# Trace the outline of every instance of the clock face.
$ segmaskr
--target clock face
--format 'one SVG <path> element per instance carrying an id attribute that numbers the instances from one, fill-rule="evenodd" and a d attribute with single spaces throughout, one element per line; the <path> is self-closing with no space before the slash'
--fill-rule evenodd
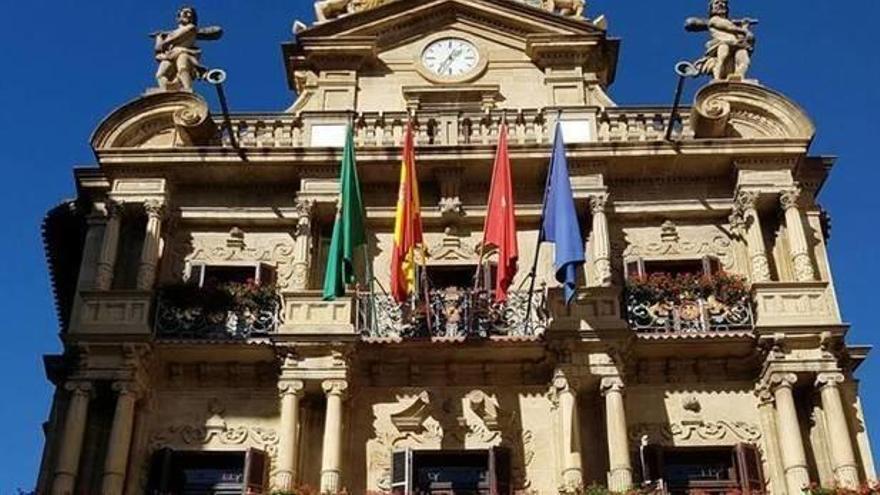
<path id="1" fill-rule="evenodd" d="M 433 74 L 445 78 L 457 77 L 465 75 L 473 71 L 480 61 L 480 54 L 476 47 L 471 43 L 465 40 L 457 38 L 444 38 L 433 42 L 426 47 L 422 55 L 422 64 Z"/>

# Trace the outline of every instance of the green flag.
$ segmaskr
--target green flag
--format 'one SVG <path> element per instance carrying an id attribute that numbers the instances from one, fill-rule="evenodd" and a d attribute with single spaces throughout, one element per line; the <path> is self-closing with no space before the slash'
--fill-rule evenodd
<path id="1" fill-rule="evenodd" d="M 345 295 L 345 286 L 355 282 L 353 262 L 355 249 L 366 244 L 366 236 L 364 224 L 364 211 L 361 192 L 356 167 L 353 133 L 349 125 L 341 164 L 340 187 L 340 197 L 327 260 L 323 290 L 323 299 L 332 300 Z"/>

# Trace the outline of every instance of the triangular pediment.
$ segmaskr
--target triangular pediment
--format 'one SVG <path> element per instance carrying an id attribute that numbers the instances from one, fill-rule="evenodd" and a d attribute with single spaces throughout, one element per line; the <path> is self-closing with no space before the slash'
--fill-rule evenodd
<path id="1" fill-rule="evenodd" d="M 516 0 L 395 0 L 375 8 L 316 25 L 299 33 L 298 38 L 302 40 L 313 38 L 375 37 L 378 48 L 394 43 L 409 32 L 431 32 L 436 26 L 450 23 L 453 19 L 466 19 L 524 38 L 530 35 L 545 34 L 592 36 L 605 39 L 605 32 L 586 19 L 576 19 L 552 13 Z"/>
<path id="2" fill-rule="evenodd" d="M 559 14 L 516 0 L 392 0 L 377 7 L 343 16 L 299 31 L 294 41 L 283 46 L 290 85 L 301 97 L 291 110 L 341 110 L 353 107 L 360 110 L 397 110 L 454 104 L 467 100 L 467 105 L 481 105 L 484 109 L 508 101 L 521 107 L 526 104 L 549 105 L 589 104 L 603 106 L 613 105 L 604 93 L 615 77 L 619 42 L 607 36 L 607 32 L 588 20 Z M 463 38 L 479 52 L 480 66 L 472 71 L 472 77 L 448 78 L 426 73 L 417 59 L 429 43 L 442 37 Z M 515 96 L 529 80 L 537 87 L 550 88 L 548 94 L 534 101 L 527 95 Z M 459 85 L 451 92 L 445 91 L 446 101 L 427 102 L 446 90 L 449 82 Z M 509 86 L 510 77 L 518 78 L 521 88 Z M 462 92 L 465 83 L 481 91 Z M 421 79 L 410 77 L 415 70 L 425 77 Z M 383 98 L 384 92 L 393 93 L 393 98 Z M 508 67 L 507 73 L 499 74 L 500 67 Z"/>

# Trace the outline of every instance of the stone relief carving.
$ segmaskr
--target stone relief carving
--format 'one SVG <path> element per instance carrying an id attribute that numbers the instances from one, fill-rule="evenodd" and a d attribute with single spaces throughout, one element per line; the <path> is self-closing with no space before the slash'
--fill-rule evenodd
<path id="1" fill-rule="evenodd" d="M 265 451 L 274 464 L 278 448 L 279 438 L 276 430 L 251 426 L 230 426 L 224 418 L 225 410 L 217 400 L 212 400 L 209 406 L 210 417 L 202 424 L 194 423 L 171 425 L 162 430 L 154 432 L 150 437 L 149 444 L 151 450 L 157 450 L 163 448 L 174 448 L 183 450 L 196 449 L 233 447 L 256 448 Z"/>
<path id="2" fill-rule="evenodd" d="M 759 426 L 743 422 L 738 422 L 723 420 L 708 422 L 696 420 L 669 424 L 649 423 L 641 423 L 631 426 L 629 430 L 629 437 L 632 442 L 639 442 L 645 435 L 653 443 L 668 445 L 681 442 L 731 440 L 754 443 L 761 439 L 762 435 Z"/>
<path id="3" fill-rule="evenodd" d="M 321 23 L 334 19 L 339 18 L 355 13 L 373 9 L 394 0 L 320 0 L 315 3 L 316 22 Z"/>
<path id="4" fill-rule="evenodd" d="M 159 64 L 156 75 L 157 83 L 160 90 L 165 91 L 192 91 L 193 81 L 201 77 L 208 71 L 201 63 L 201 51 L 195 43 L 199 40 L 217 40 L 222 37 L 223 31 L 220 27 L 214 26 L 203 28 L 198 28 L 198 14 L 193 7 L 186 6 L 179 9 L 177 15 L 177 27 L 170 31 L 161 31 L 155 32 L 150 35 L 154 40 L 155 59 Z"/>
<path id="5" fill-rule="evenodd" d="M 373 409 L 373 420 L 374 437 L 367 443 L 368 472 L 373 479 L 368 480 L 369 485 L 384 490 L 390 489 L 391 459 L 393 451 L 405 448 L 417 450 L 428 449 L 439 449 L 449 444 L 455 444 L 468 449 L 483 449 L 501 446 L 507 447 L 511 450 L 513 480 L 515 485 L 526 488 L 530 485 L 526 471 L 534 458 L 534 434 L 529 430 L 522 430 L 518 425 L 518 415 L 502 413 L 497 396 L 479 390 L 472 390 L 459 399 L 460 409 L 455 407 L 456 399 L 424 391 L 410 396 L 399 396 L 394 403 L 374 404 Z"/>
<path id="6" fill-rule="evenodd" d="M 182 274 L 186 262 L 222 263 L 227 262 L 263 262 L 276 268 L 276 284 L 284 291 L 291 285 L 294 272 L 295 252 L 295 240 L 289 235 L 282 234 L 250 235 L 235 238 L 237 242 L 229 243 L 230 235 L 222 234 L 191 232 L 183 232 L 176 234 L 171 243 L 171 274 L 165 274 L 171 278 L 175 278 Z"/>
<path id="7" fill-rule="evenodd" d="M 662 227 L 654 229 L 636 228 L 624 229 L 612 242 L 614 253 L 620 253 L 624 260 L 640 257 L 649 258 L 678 257 L 689 257 L 698 258 L 708 255 L 717 257 L 726 271 L 735 272 L 736 260 L 734 253 L 734 247 L 730 237 L 719 228 L 710 226 L 695 228 L 685 228 L 668 222 Z"/>
<path id="8" fill-rule="evenodd" d="M 759 22 L 752 18 L 730 19 L 729 0 L 710 0 L 708 19 L 690 18 L 686 20 L 686 30 L 690 32 L 708 32 L 710 36 L 704 57 L 696 61 L 694 65 L 700 73 L 710 75 L 716 80 L 735 79 L 740 80 L 744 79 L 751 64 L 751 57 L 755 48 L 756 38 L 750 27 Z"/>

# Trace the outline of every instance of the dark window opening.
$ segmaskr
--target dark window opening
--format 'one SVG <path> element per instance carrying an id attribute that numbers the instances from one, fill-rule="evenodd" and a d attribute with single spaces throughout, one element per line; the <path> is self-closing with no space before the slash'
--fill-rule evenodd
<path id="1" fill-rule="evenodd" d="M 664 274 L 673 276 L 686 275 L 712 275 L 720 273 L 722 269 L 721 263 L 716 257 L 709 256 L 699 259 L 669 260 L 646 260 L 641 258 L 628 261 L 625 264 L 625 275 L 627 279 L 634 277 L 649 277 L 656 274 Z"/>
<path id="2" fill-rule="evenodd" d="M 509 455 L 506 450 L 496 448 L 488 450 L 456 451 L 410 451 L 396 452 L 393 459 L 392 478 L 392 495 L 510 495 L 510 479 Z"/>
<path id="3" fill-rule="evenodd" d="M 253 283 L 261 285 L 274 284 L 274 270 L 266 264 L 258 264 L 232 265 L 222 265 L 192 264 L 188 281 L 201 287 L 216 287 L 220 285 L 232 283 L 245 284 Z"/>
<path id="4" fill-rule="evenodd" d="M 475 284 L 475 279 L 477 275 L 477 266 L 457 265 L 455 266 L 429 266 L 427 269 L 427 276 L 430 288 L 435 289 L 457 288 L 464 289 L 474 288 Z M 490 263 L 485 265 L 480 271 L 480 275 L 481 281 L 480 288 L 490 288 L 494 287 L 495 276 L 497 269 L 495 263 Z"/>
<path id="5" fill-rule="evenodd" d="M 668 493 L 685 495 L 694 491 L 703 491 L 707 493 L 725 493 L 737 490 L 746 495 L 764 494 L 765 488 L 760 454 L 755 446 L 746 444 L 730 447 L 718 447 L 668 448 L 652 445 L 645 448 L 643 460 L 644 464 L 643 479 L 655 486 L 662 486 Z"/>
<path id="6" fill-rule="evenodd" d="M 243 452 L 186 452 L 163 449 L 154 454 L 151 468 L 147 494 L 152 495 L 259 495 L 265 493 L 267 461 L 264 453 L 253 449 Z"/>

